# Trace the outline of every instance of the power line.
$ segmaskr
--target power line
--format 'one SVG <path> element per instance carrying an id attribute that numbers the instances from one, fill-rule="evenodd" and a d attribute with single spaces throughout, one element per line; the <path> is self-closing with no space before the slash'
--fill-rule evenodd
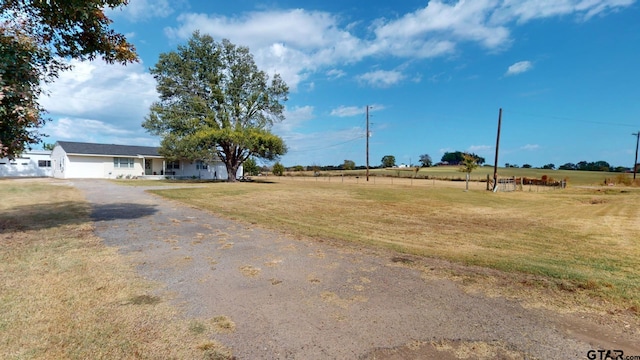
<path id="1" fill-rule="evenodd" d="M 361 139 L 364 137 L 362 135 L 358 136 L 358 137 L 347 140 L 343 142 L 337 143 L 330 145 L 325 146 L 316 148 L 311 148 L 299 150 L 292 151 L 288 151 L 288 153 L 296 153 L 307 152 L 323 150 L 336 147 L 342 145 L 353 142 L 357 140 Z"/>
<path id="2" fill-rule="evenodd" d="M 624 123 L 617 123 L 605 122 L 589 120 L 585 120 L 566 117 L 553 115 L 541 115 L 522 113 L 523 112 L 509 110 L 509 113 L 514 114 L 528 116 L 532 117 L 552 119 L 559 120 L 563 120 L 581 123 L 588 123 L 601 125 L 616 126 L 632 127 L 636 127 L 637 125 L 628 124 Z"/>

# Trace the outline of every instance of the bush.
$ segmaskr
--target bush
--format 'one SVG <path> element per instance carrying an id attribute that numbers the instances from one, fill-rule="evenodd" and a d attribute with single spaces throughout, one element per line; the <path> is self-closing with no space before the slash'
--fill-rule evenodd
<path id="1" fill-rule="evenodd" d="M 278 162 L 274 164 L 273 169 L 272 171 L 274 175 L 278 176 L 282 176 L 284 174 L 285 170 L 285 167 L 280 163 Z"/>

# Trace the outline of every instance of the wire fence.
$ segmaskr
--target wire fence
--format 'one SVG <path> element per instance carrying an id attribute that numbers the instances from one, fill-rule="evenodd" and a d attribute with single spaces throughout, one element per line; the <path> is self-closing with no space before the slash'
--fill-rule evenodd
<path id="1" fill-rule="evenodd" d="M 369 176 L 368 180 L 363 176 L 329 176 L 325 175 L 319 176 L 286 175 L 282 176 L 266 175 L 258 178 L 268 181 L 272 180 L 325 184 L 336 184 L 366 186 L 398 186 L 444 188 L 453 188 L 466 189 L 466 181 L 457 179 L 414 178 L 382 176 Z M 544 184 L 539 182 L 527 181 L 527 178 L 504 178 L 498 180 L 498 191 L 518 191 L 541 192 L 562 189 L 566 187 L 566 181 L 550 184 Z M 493 190 L 491 178 L 487 186 L 487 179 L 483 177 L 471 177 L 469 183 L 469 190 Z"/>

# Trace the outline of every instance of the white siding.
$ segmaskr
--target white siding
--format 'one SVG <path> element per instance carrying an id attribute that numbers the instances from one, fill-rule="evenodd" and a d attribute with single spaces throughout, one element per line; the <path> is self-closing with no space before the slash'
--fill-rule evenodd
<path id="1" fill-rule="evenodd" d="M 68 155 L 60 146 L 56 146 L 51 154 L 53 171 L 53 176 L 57 178 L 117 178 L 120 174 L 122 177 L 131 176 L 129 177 L 144 175 L 143 163 L 143 159 L 139 158 L 134 158 L 134 168 L 114 168 L 114 157 L 108 156 L 76 155 Z"/>
<path id="2" fill-rule="evenodd" d="M 52 165 L 53 173 L 53 177 L 58 178 L 66 178 L 65 166 L 68 161 L 67 157 L 65 152 L 60 146 L 56 145 L 53 150 L 51 154 Z"/>
<path id="3" fill-rule="evenodd" d="M 51 155 L 52 173 L 55 178 L 104 178 L 111 179 L 142 176 L 145 174 L 144 161 L 144 157 L 89 155 L 81 155 L 67 154 L 61 146 L 56 145 Z M 169 163 L 163 159 L 154 158 L 147 158 L 152 161 L 152 175 L 161 176 L 169 176 L 174 175 L 179 178 L 189 178 L 193 177 L 203 179 L 216 179 L 225 180 L 228 178 L 225 164 L 219 161 L 215 161 L 209 164 L 207 169 L 198 169 L 197 162 L 180 161 L 180 169 L 162 169 Z M 134 168 L 122 167 L 114 167 L 114 157 L 129 158 L 133 158 Z M 243 174 L 243 169 L 241 165 L 236 176 L 240 178 Z"/>
<path id="4" fill-rule="evenodd" d="M 64 173 L 64 178 L 111 178 L 141 176 L 144 172 L 141 158 L 134 158 L 134 168 L 122 167 L 114 167 L 114 157 L 85 155 L 87 156 L 73 155 L 67 155 Z"/>
<path id="5" fill-rule="evenodd" d="M 48 177 L 52 176 L 52 167 L 40 166 L 46 164 L 51 164 L 51 151 L 27 151 L 15 159 L 11 160 L 4 158 L 0 159 L 0 177 Z"/>
<path id="6" fill-rule="evenodd" d="M 114 157 L 105 157 L 104 169 L 103 178 L 116 178 L 135 177 L 144 175 L 144 164 L 142 158 L 136 158 L 120 156 L 120 158 L 132 158 L 134 163 L 134 168 L 122 167 L 114 167 Z"/>
<path id="7" fill-rule="evenodd" d="M 83 156 L 67 155 L 68 161 L 66 165 L 66 178 L 104 178 L 107 162 L 111 158 Z"/>

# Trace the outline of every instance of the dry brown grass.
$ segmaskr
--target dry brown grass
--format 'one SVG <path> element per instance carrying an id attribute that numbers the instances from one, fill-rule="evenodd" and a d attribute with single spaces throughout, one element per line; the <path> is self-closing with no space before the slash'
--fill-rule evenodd
<path id="1" fill-rule="evenodd" d="M 234 322 L 226 316 L 222 315 L 221 316 L 217 316 L 211 319 L 212 327 L 213 325 L 215 333 L 231 333 L 235 332 L 236 326 Z"/>
<path id="2" fill-rule="evenodd" d="M 107 248 L 93 234 L 93 229 L 88 217 L 88 207 L 80 193 L 71 187 L 50 185 L 40 182 L 2 180 L 0 190 L 0 264 L 2 279 L 0 287 L 0 359 L 105 359 L 230 358 L 230 352 L 212 339 L 213 331 L 196 334 L 190 332 L 188 324 L 169 303 L 165 295 L 156 292 L 153 285 L 138 278 L 130 265 L 112 248 Z"/>
<path id="3" fill-rule="evenodd" d="M 259 275 L 261 273 L 261 269 L 259 268 L 254 267 L 250 265 L 244 265 L 239 268 L 239 269 L 244 276 L 249 277 L 255 277 Z"/>
<path id="4" fill-rule="evenodd" d="M 531 274 L 534 287 L 556 290 L 582 300 L 576 300 L 576 305 L 584 305 L 594 299 L 620 309 L 627 309 L 640 313 L 640 226 L 640 192 L 632 189 L 574 189 L 540 192 L 493 193 L 480 190 L 465 192 L 458 188 L 397 185 L 378 185 L 280 179 L 273 183 L 213 184 L 197 189 L 163 190 L 156 193 L 206 209 L 221 215 L 300 235 L 380 246 L 406 253 L 444 259 L 460 263 L 502 270 L 507 274 Z"/>

